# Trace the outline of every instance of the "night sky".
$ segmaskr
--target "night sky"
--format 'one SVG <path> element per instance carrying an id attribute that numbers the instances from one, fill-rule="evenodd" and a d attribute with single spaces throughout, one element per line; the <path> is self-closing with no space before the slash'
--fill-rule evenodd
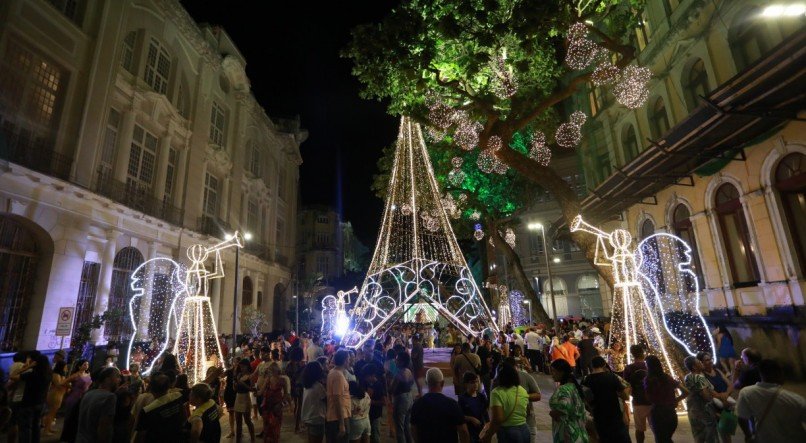
<path id="1" fill-rule="evenodd" d="M 359 98 L 360 83 L 350 74 L 352 64 L 350 60 L 340 58 L 339 54 L 350 39 L 350 29 L 359 24 L 380 21 L 397 2 L 385 0 L 340 2 L 222 1 L 182 0 L 182 4 L 197 22 L 223 26 L 247 60 L 246 70 L 256 99 L 272 117 L 292 117 L 300 114 L 303 127 L 309 131 L 308 140 L 301 145 L 302 159 L 300 183 L 302 204 L 326 204 L 341 209 L 343 220 L 351 221 L 361 241 L 371 248 L 376 239 L 383 203 L 369 189 L 383 147 L 393 142 L 397 134 L 397 119 L 387 114 L 385 104 Z"/>

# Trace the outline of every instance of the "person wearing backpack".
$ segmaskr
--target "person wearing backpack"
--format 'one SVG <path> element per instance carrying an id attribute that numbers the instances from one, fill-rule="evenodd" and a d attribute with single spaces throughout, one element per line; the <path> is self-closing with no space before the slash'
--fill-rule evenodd
<path id="1" fill-rule="evenodd" d="M 765 359 L 760 361 L 758 365 L 761 381 L 751 386 L 746 387 L 739 392 L 736 407 L 736 412 L 739 418 L 739 423 L 748 441 L 785 443 L 806 441 L 806 398 L 782 388 L 783 379 L 781 367 L 776 361 Z"/>

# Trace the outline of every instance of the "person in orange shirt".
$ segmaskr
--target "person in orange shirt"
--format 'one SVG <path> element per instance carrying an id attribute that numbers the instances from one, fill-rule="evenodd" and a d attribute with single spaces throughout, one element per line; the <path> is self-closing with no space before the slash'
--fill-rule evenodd
<path id="1" fill-rule="evenodd" d="M 561 344 L 558 346 L 554 346 L 551 354 L 552 360 L 562 359 L 567 361 L 572 368 L 572 369 L 576 367 L 576 361 L 579 357 L 580 353 L 577 347 L 569 341 L 569 336 L 565 335 L 561 339 Z"/>

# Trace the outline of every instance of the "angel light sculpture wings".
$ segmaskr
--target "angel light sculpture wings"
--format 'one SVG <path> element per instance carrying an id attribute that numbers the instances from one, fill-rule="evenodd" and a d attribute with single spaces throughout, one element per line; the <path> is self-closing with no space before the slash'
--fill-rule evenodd
<path id="1" fill-rule="evenodd" d="M 699 287 L 696 276 L 690 267 L 692 248 L 680 238 L 670 234 L 655 234 L 644 239 L 632 250 L 632 238 L 627 230 L 617 229 L 608 234 L 585 222 L 581 216 L 576 216 L 570 228 L 572 232 L 581 231 L 597 236 L 595 265 L 613 267 L 614 289 L 609 342 L 619 341 L 628 348 L 634 344 L 645 344 L 651 352 L 659 353 L 673 377 L 680 378 L 684 372 L 681 368 L 681 355 L 695 355 L 700 351 L 710 352 L 715 358 L 715 346 L 699 307 L 700 298 Z M 632 358 L 628 352 L 628 362 Z"/>
<path id="2" fill-rule="evenodd" d="M 191 263 L 189 268 L 168 258 L 155 258 L 144 263 L 136 269 L 131 278 L 131 287 L 135 292 L 129 302 L 129 315 L 133 330 L 127 350 L 126 370 L 132 362 L 139 362 L 143 376 L 152 372 L 155 363 L 169 348 L 176 355 L 189 378 L 191 385 L 204 379 L 207 367 L 223 364 L 223 356 L 218 339 L 218 334 L 208 294 L 210 280 L 224 276 L 220 252 L 229 247 L 242 247 L 243 240 L 237 231 L 234 236 L 209 248 L 199 243 L 188 248 L 187 255 Z M 137 348 L 136 343 L 144 341 L 150 337 L 156 344 L 156 349 L 152 349 L 147 353 Z M 210 272 L 205 265 L 211 253 L 215 256 L 214 270 Z M 151 318 L 157 314 L 160 318 Z"/>
<path id="3" fill-rule="evenodd" d="M 132 326 L 132 331 L 127 350 L 126 367 L 128 371 L 130 363 L 139 363 L 142 375 L 149 375 L 155 363 L 170 346 L 171 338 L 176 336 L 186 293 L 185 281 L 187 269 L 181 264 L 169 258 L 160 257 L 148 260 L 135 269 L 131 278 L 132 297 L 129 301 L 129 319 Z M 151 348 L 147 352 L 136 343 L 144 343 L 151 339 Z"/>

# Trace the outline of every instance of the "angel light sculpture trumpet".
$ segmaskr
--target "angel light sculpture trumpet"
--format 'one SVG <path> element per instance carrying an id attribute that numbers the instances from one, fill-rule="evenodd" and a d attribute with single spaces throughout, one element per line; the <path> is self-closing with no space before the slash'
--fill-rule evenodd
<path id="1" fill-rule="evenodd" d="M 700 311 L 700 296 L 697 278 L 691 267 L 692 248 L 679 237 L 664 233 L 654 234 L 640 241 L 633 250 L 631 233 L 623 229 L 615 229 L 609 234 L 585 222 L 580 215 L 571 222 L 570 232 L 582 231 L 596 236 L 595 265 L 612 267 L 614 286 L 609 344 L 619 340 L 628 350 L 631 345 L 642 344 L 652 353 L 657 353 L 673 377 L 679 379 L 684 373 L 681 368 L 681 355 L 694 355 L 701 350 L 715 355 L 715 347 L 706 322 Z M 628 363 L 633 359 L 628 352 Z"/>

